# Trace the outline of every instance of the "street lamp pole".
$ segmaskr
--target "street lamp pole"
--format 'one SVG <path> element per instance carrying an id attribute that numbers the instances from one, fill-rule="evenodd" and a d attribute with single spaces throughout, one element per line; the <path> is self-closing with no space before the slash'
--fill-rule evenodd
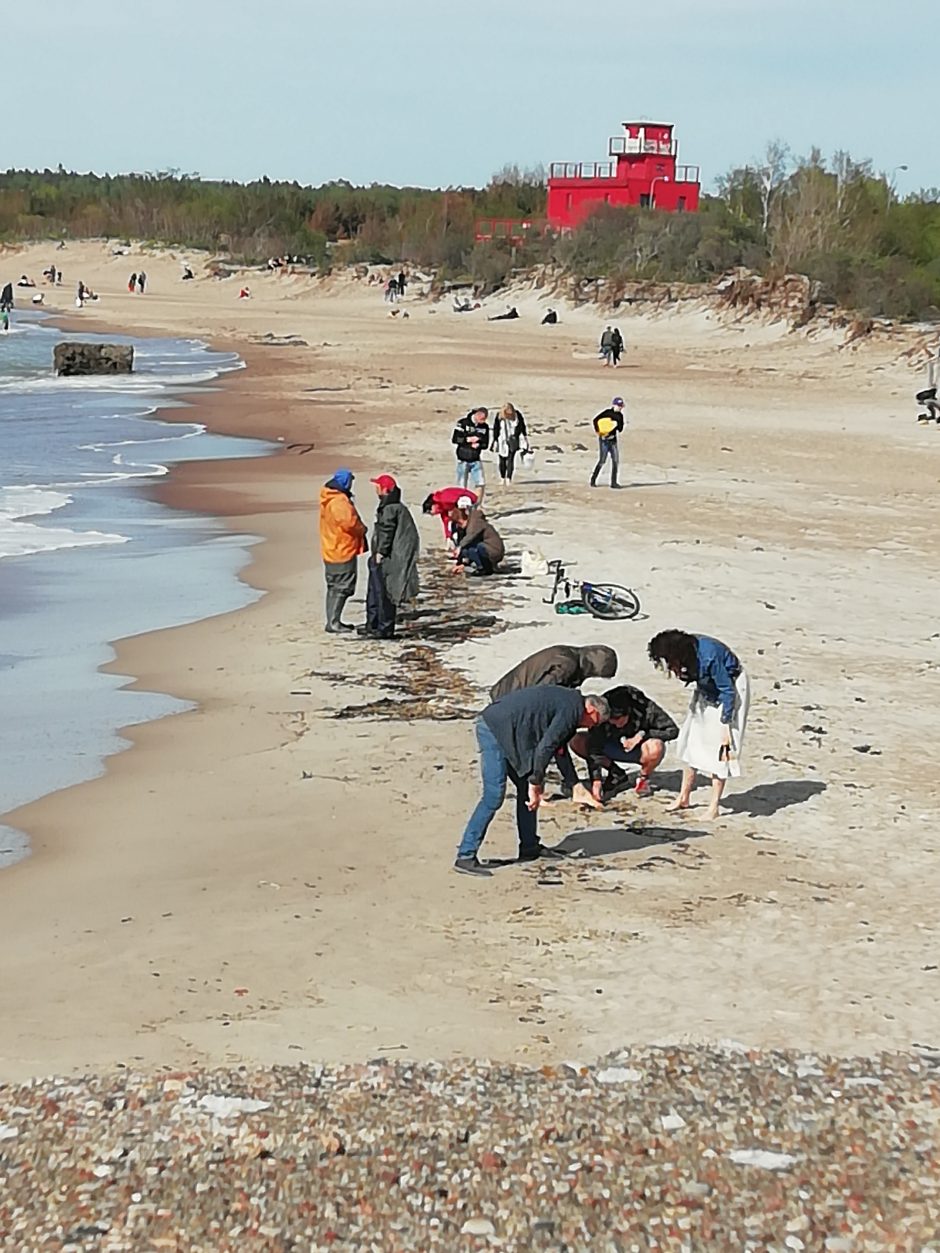
<path id="1" fill-rule="evenodd" d="M 656 176 L 651 180 L 650 189 L 650 207 L 651 209 L 655 207 L 655 184 L 660 181 L 669 182 L 669 176 L 660 176 Z"/>
<path id="2" fill-rule="evenodd" d="M 899 164 L 892 170 L 890 179 L 887 185 L 887 209 L 890 209 L 892 201 L 895 197 L 895 180 L 896 174 L 900 171 L 908 171 L 908 164 Z"/>

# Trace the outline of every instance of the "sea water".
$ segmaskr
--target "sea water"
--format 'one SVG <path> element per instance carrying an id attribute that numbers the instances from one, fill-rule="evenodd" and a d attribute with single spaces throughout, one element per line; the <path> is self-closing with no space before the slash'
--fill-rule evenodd
<path id="1" fill-rule="evenodd" d="M 248 559 L 253 536 L 234 535 L 217 520 L 172 509 L 150 500 L 143 491 L 178 461 L 263 455 L 272 449 L 264 442 L 209 435 L 197 421 L 163 421 L 160 413 L 186 405 L 183 398 L 242 364 L 236 355 L 212 352 L 201 341 L 85 335 L 81 339 L 131 343 L 136 351 L 133 375 L 58 379 L 52 372 L 53 345 L 64 336 L 38 319 L 18 320 L 7 334 L 0 333 L 0 815 L 56 789 L 101 774 L 105 757 L 127 746 L 117 730 L 190 707 L 164 694 L 127 690 L 128 677 L 101 673 L 99 667 L 114 657 L 109 641 L 226 612 L 249 603 L 258 595 L 236 577 Z M 25 836 L 0 823 L 0 867 L 29 851 Z"/>

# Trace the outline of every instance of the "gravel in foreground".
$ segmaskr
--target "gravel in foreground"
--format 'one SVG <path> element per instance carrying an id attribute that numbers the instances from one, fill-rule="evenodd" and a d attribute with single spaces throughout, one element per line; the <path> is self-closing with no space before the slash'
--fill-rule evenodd
<path id="1" fill-rule="evenodd" d="M 538 1070 L 476 1062 L 413 1065 L 405 1063 L 94 1077 L 0 1087 L 0 1248 L 15 1250 L 155 1250 L 206 1251 L 420 1250 L 765 1251 L 940 1250 L 940 1056 L 890 1055 L 834 1061 L 795 1053 L 677 1047 L 627 1050 L 588 1067 L 576 1063 Z"/>

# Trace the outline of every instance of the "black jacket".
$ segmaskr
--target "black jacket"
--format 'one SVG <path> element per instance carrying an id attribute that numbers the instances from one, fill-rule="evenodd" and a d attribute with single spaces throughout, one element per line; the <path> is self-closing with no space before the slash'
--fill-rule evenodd
<path id="1" fill-rule="evenodd" d="M 420 548 L 419 533 L 408 508 L 402 503 L 400 489 L 396 487 L 379 498 L 372 538 L 371 551 L 373 557 L 380 555 L 383 559 L 382 568 L 387 594 L 396 607 L 418 596 L 419 586 L 417 563 Z"/>
<path id="2" fill-rule="evenodd" d="M 593 421 L 594 428 L 599 437 L 611 440 L 616 440 L 617 434 L 623 431 L 624 427 L 624 422 L 623 411 L 609 406 L 608 408 L 597 414 Z M 616 429 L 606 436 L 601 436 L 598 427 L 599 422 L 606 417 L 614 421 L 616 425 Z"/>
<path id="3" fill-rule="evenodd" d="M 457 448 L 457 459 L 463 462 L 478 462 L 482 452 L 489 447 L 490 439 L 490 428 L 488 423 L 478 424 L 473 421 L 472 411 L 456 423 L 452 437 L 452 442 Z M 480 442 L 475 448 L 467 442 L 471 436 L 477 436 Z"/>
<path id="4" fill-rule="evenodd" d="M 592 779 L 601 777 L 601 768 L 599 758 L 603 756 L 604 745 L 611 740 L 630 739 L 642 730 L 646 739 L 656 739 L 666 742 L 676 739 L 680 729 L 670 716 L 641 690 L 630 685 L 621 685 L 603 693 L 610 705 L 612 716 L 619 717 L 626 715 L 628 720 L 622 728 L 613 726 L 609 723 L 602 723 L 589 729 L 587 740 L 587 756 Z"/>
<path id="5" fill-rule="evenodd" d="M 481 716 L 499 743 L 511 768 L 519 778 L 538 785 L 543 784 L 545 771 L 555 752 L 577 732 L 584 715 L 584 699 L 579 691 L 556 686 L 539 686 L 514 691 L 487 707 Z"/>

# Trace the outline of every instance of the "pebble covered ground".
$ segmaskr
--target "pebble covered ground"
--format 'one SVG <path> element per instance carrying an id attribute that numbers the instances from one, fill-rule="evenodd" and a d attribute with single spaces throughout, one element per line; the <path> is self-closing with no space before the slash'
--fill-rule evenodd
<path id="1" fill-rule="evenodd" d="M 0 1088 L 0 1247 L 13 1250 L 180 1251 L 446 1250 L 739 1251 L 811 1251 L 940 1250 L 940 1054 L 887 1055 L 835 1060 L 793 1052 L 751 1052 L 735 1046 L 630 1049 L 589 1066 L 574 1062 L 540 1070 L 478 1062 L 423 1064 L 379 1061 L 336 1068 L 312 1066 L 53 1079 Z"/>

